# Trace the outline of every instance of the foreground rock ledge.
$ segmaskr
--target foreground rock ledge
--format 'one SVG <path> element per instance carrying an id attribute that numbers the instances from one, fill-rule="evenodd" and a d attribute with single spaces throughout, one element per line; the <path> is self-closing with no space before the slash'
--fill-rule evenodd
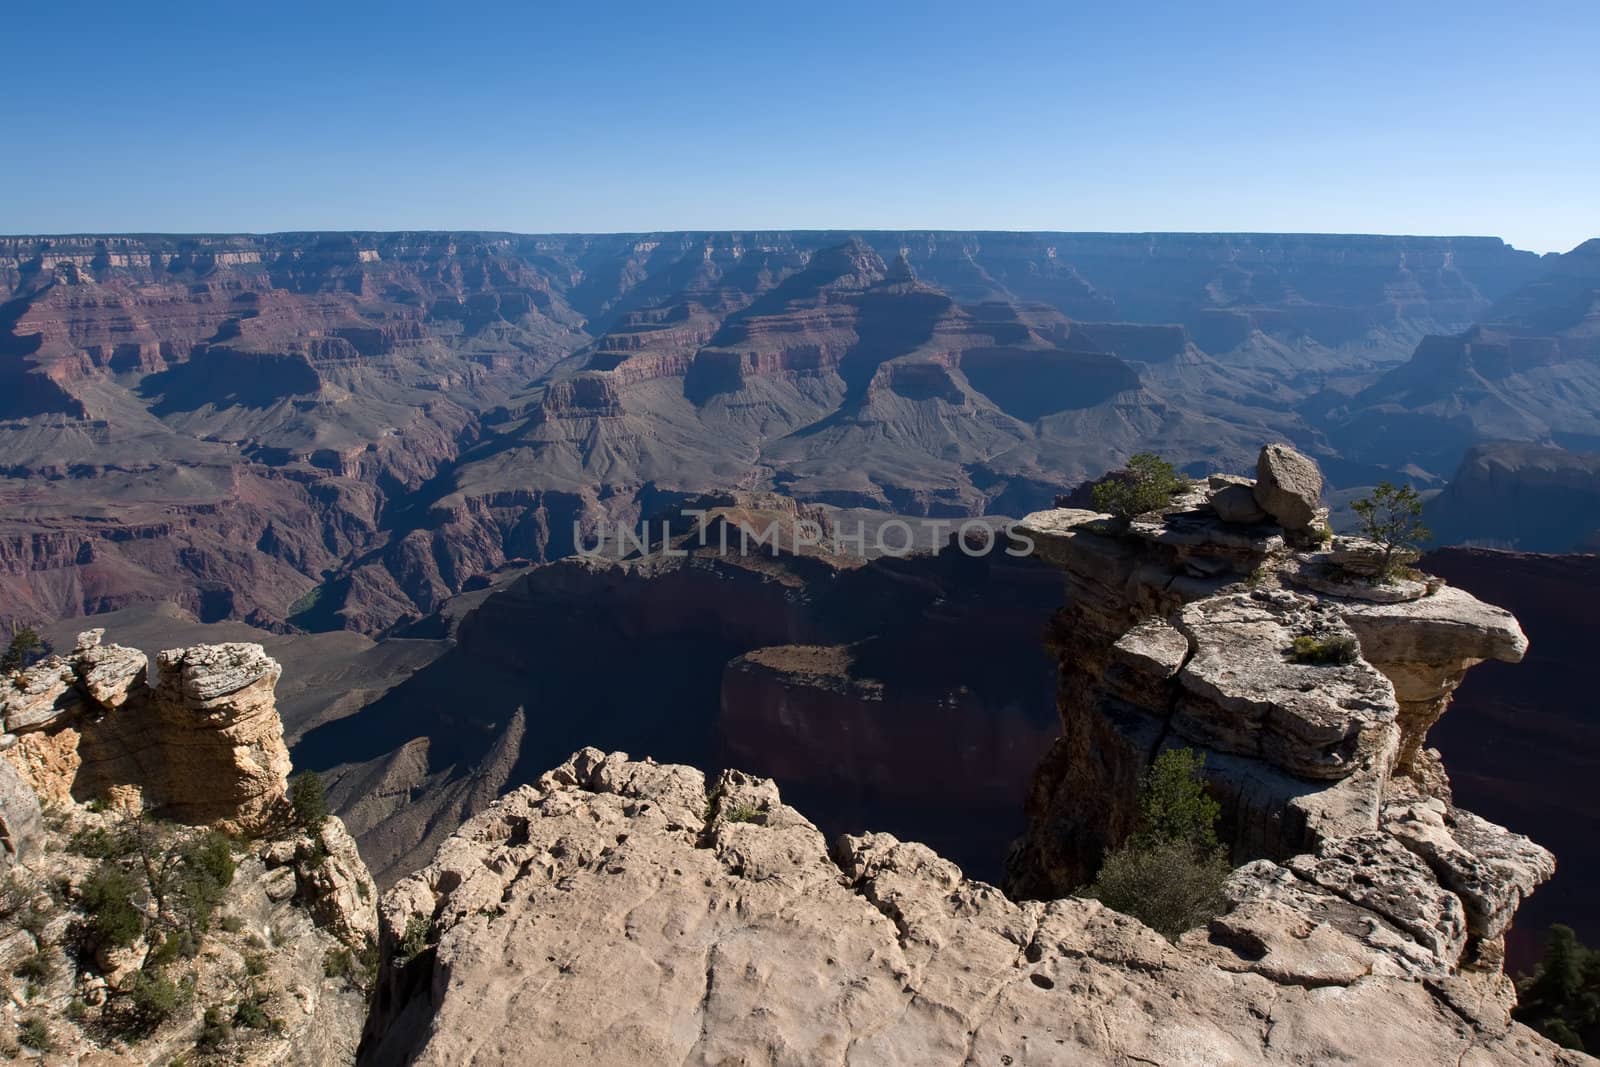
<path id="1" fill-rule="evenodd" d="M 1461 915 L 1435 894 L 1406 915 L 1374 913 L 1340 892 L 1350 862 L 1388 862 L 1427 885 L 1425 870 L 1385 837 L 1306 858 L 1305 874 L 1262 860 L 1235 874 L 1231 913 L 1173 945 L 1133 919 L 1080 899 L 1017 903 L 919 845 L 880 834 L 841 838 L 831 851 L 816 827 L 782 801 L 772 782 L 728 771 L 709 790 L 701 771 L 585 749 L 555 771 L 501 799 L 450 837 L 433 864 L 397 885 L 381 902 L 382 958 L 379 986 L 359 1058 L 364 1064 L 951 1064 L 1304 1063 L 1508 1064 L 1589 1062 L 1493 1012 L 1473 1011 L 1453 997 L 1448 978 L 1426 977 L 1435 939 L 1461 938 Z M 1409 969 L 1390 941 L 1410 945 L 1420 962 Z"/>

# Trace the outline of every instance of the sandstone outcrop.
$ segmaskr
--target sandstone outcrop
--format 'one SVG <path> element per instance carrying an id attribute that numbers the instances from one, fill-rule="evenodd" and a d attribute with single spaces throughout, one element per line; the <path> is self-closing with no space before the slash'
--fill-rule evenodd
<path id="1" fill-rule="evenodd" d="M 358 1061 L 363 1064 L 681 1063 L 848 1064 L 1395 1063 L 1480 1065 L 1585 1062 L 1491 1010 L 1452 994 L 1440 959 L 1458 951 L 1467 934 L 1461 901 L 1435 884 L 1425 864 L 1390 836 L 1372 832 L 1304 858 L 1304 874 L 1263 860 L 1235 874 L 1231 912 L 1174 943 L 1089 899 L 1014 902 L 922 846 L 882 834 L 841 837 L 833 846 L 766 781 L 730 771 L 709 786 L 700 771 L 587 750 L 473 818 L 444 845 L 433 864 L 397 885 L 383 900 L 381 978 Z"/>
<path id="2" fill-rule="evenodd" d="M 47 1052 L 46 1062 L 142 1065 L 203 1061 L 319 1067 L 353 1060 L 375 957 L 377 889 L 340 819 L 298 822 L 284 793 L 288 762 L 274 696 L 280 666 L 254 644 L 198 645 L 159 653 L 157 677 L 148 680 L 145 654 L 103 641 L 98 629 L 81 634 L 73 650 L 4 679 L 0 702 L 7 731 L 0 764 L 0 960 L 5 975 L 21 975 L 0 1000 L 0 1048 L 8 1057 Z"/>
<path id="3" fill-rule="evenodd" d="M 1486 659 L 1517 662 L 1528 645 L 1512 615 L 1432 578 L 1396 593 L 1364 565 L 1376 547 L 1346 538 L 1323 550 L 1288 526 L 1233 522 L 1199 493 L 1190 493 L 1160 516 L 1120 527 L 1091 512 L 1060 509 L 1029 516 L 1020 527 L 1066 575 L 1069 596 L 1051 631 L 1061 673 L 1062 736 L 1036 772 L 1029 796 L 1031 827 L 1010 858 L 1011 889 L 1025 896 L 1057 897 L 1089 881 L 1105 852 L 1131 831 L 1139 776 L 1163 747 L 1184 746 L 1204 753 L 1207 785 L 1223 805 L 1222 835 L 1236 865 L 1233 912 L 1219 920 L 1239 945 L 1256 944 L 1270 959 L 1296 957 L 1254 926 L 1281 920 L 1284 907 L 1357 941 L 1335 953 L 1364 972 L 1418 975 L 1448 991 L 1454 1005 L 1481 1020 L 1508 1012 L 1513 997 L 1501 966 L 1504 934 L 1520 901 L 1555 870 L 1548 850 L 1451 804 L 1448 776 L 1425 740 L 1468 668 Z M 1297 525 L 1312 522 L 1321 476 L 1282 446 L 1266 447 L 1260 465 L 1276 484 L 1255 494 L 1267 512 Z M 1336 569 L 1338 596 L 1303 580 L 1308 568 Z M 1211 483 L 1210 497 L 1239 483 L 1224 477 Z"/>
<path id="4" fill-rule="evenodd" d="M 0 682 L 0 717 L 10 743 L 3 754 L 42 800 L 55 803 L 97 800 L 125 806 L 141 804 L 177 821 L 218 826 L 233 832 L 256 832 L 281 817 L 290 763 L 273 694 L 282 668 L 256 644 L 236 643 L 167 650 L 157 656 L 157 676 L 148 679 L 145 655 L 131 648 L 102 644 L 102 630 L 82 633 L 71 654 L 51 657 Z"/>

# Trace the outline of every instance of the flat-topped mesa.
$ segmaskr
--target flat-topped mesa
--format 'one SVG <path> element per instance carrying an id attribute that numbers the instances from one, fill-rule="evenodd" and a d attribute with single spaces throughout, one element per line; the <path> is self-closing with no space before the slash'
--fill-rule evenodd
<path id="1" fill-rule="evenodd" d="M 1357 866 L 1381 854 L 1451 898 L 1437 921 L 1462 931 L 1422 935 L 1430 968 L 1451 975 L 1465 965 L 1488 969 L 1500 997 L 1499 940 L 1519 899 L 1554 872 L 1548 851 L 1452 806 L 1445 770 L 1423 743 L 1468 668 L 1485 659 L 1520 661 L 1528 644 L 1514 617 L 1426 575 L 1380 583 L 1375 565 L 1382 548 L 1357 538 L 1332 538 L 1319 502 L 1321 478 L 1313 461 L 1280 444 L 1262 451 L 1257 481 L 1220 474 L 1175 495 L 1170 508 L 1124 521 L 1082 509 L 1061 508 L 1029 515 L 1019 527 L 1067 577 L 1067 602 L 1052 626 L 1051 643 L 1059 658 L 1061 735 L 1036 772 L 1028 797 L 1030 828 L 1008 862 L 1012 890 L 1023 896 L 1058 896 L 1090 881 L 1105 853 L 1133 830 L 1139 779 L 1158 751 L 1187 746 L 1205 753 L 1207 785 L 1223 804 L 1222 833 L 1236 863 L 1285 862 L 1298 873 L 1289 882 L 1303 896 L 1307 871 L 1324 870 L 1334 855 Z M 1263 900 L 1279 892 L 1267 877 L 1252 892 Z M 1349 895 L 1340 875 L 1328 893 Z"/>
<path id="2" fill-rule="evenodd" d="M 97 800 L 131 808 L 143 803 L 167 818 L 240 832 L 260 831 L 282 813 L 290 764 L 273 693 L 282 668 L 257 644 L 233 643 L 168 650 L 157 654 L 157 676 L 150 680 L 144 652 L 101 642 L 102 630 L 81 633 L 77 645 L 67 656 L 53 656 L 0 682 L 1 743 L 5 757 L 44 803 Z"/>

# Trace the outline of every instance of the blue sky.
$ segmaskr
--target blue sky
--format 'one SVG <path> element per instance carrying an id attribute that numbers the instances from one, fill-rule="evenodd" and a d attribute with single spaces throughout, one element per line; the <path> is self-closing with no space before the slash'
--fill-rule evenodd
<path id="1" fill-rule="evenodd" d="M 10 4 L 0 17 L 5 76 L 0 106 L 0 232 L 455 228 L 549 231 L 794 228 L 921 228 L 1304 231 L 1498 235 L 1534 251 L 1564 250 L 1600 233 L 1600 3 L 1074 3 L 601 3 L 394 3 L 382 4 Z"/>

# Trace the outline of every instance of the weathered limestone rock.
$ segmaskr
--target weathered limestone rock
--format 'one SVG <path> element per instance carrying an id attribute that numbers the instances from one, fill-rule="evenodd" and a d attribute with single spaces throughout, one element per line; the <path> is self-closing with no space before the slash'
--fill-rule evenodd
<path id="1" fill-rule="evenodd" d="M 58 656 L 51 656 L 9 678 L 0 679 L 0 718 L 5 732 L 15 734 L 46 729 L 74 714 L 81 700 L 74 687 L 76 679 L 72 664 Z"/>
<path id="2" fill-rule="evenodd" d="M 1256 500 L 1252 484 L 1242 482 L 1215 488 L 1207 498 L 1211 506 L 1222 521 L 1239 524 L 1256 524 L 1264 521 L 1269 517 Z"/>
<path id="3" fill-rule="evenodd" d="M 101 644 L 104 629 L 95 629 L 78 635 L 78 643 L 74 653 L 78 678 L 89 698 L 105 709 L 115 709 L 125 703 L 130 694 L 141 688 L 146 676 L 147 660 L 143 652 L 122 646 Z"/>
<path id="4" fill-rule="evenodd" d="M 1305 589 L 1338 597 L 1377 603 L 1398 603 L 1415 601 L 1429 594 L 1427 583 L 1403 577 L 1381 583 L 1346 571 L 1327 562 L 1330 554 L 1313 554 L 1285 569 L 1284 576 L 1293 584 Z"/>
<path id="5" fill-rule="evenodd" d="M 1529 643 L 1515 617 L 1456 588 L 1445 586 L 1425 598 L 1395 605 L 1340 601 L 1335 607 L 1360 640 L 1363 656 L 1393 681 L 1400 712 L 1401 741 L 1397 764 L 1402 770 L 1412 766 L 1429 729 L 1443 715 L 1450 698 L 1470 667 L 1489 658 L 1514 663 L 1524 657 Z"/>
<path id="6" fill-rule="evenodd" d="M 1316 519 L 1323 486 L 1321 472 L 1314 461 L 1286 445 L 1270 444 L 1263 448 L 1258 458 L 1256 483 L 1254 489 L 1255 500 L 1264 511 L 1287 530 L 1296 531 L 1308 528 Z"/>
<path id="7" fill-rule="evenodd" d="M 265 828 L 277 815 L 285 796 L 289 763 L 273 693 L 281 668 L 257 644 L 237 643 L 169 650 L 157 656 L 158 678 L 146 681 L 146 657 L 136 650 L 102 643 L 103 630 L 83 632 L 69 657 L 52 657 L 0 685 L 0 700 L 8 729 L 22 732 L 3 755 L 45 801 L 137 799 L 173 819 L 246 832 Z"/>
<path id="8" fill-rule="evenodd" d="M 40 806 L 36 795 L 24 779 L 7 760 L 0 759 L 0 875 L 18 863 L 26 862 L 42 841 L 43 827 Z"/>
<path id="9" fill-rule="evenodd" d="M 1389 918 L 1269 863 L 1212 931 L 1194 931 L 1176 944 L 1091 900 L 1016 903 L 921 846 L 878 833 L 840 839 L 830 856 L 818 832 L 766 782 L 731 772 L 708 793 L 700 772 L 586 750 L 533 785 L 502 798 L 446 842 L 434 864 L 397 885 L 383 899 L 381 979 L 358 1060 L 361 1064 L 684 1063 L 859 1064 L 1382 1063 L 1579 1063 L 1508 1019 L 1465 1015 L 1422 977 L 1438 973 L 1433 951 Z"/>
<path id="10" fill-rule="evenodd" d="M 1337 615 L 1308 598 L 1284 592 L 1260 592 L 1200 599 L 1179 611 L 1176 623 L 1195 651 L 1179 675 L 1182 691 L 1171 726 L 1185 739 L 1219 751 L 1255 757 L 1304 778 L 1340 779 L 1390 753 L 1395 743 L 1396 710 L 1392 687 L 1385 677 L 1364 661 L 1342 666 L 1297 664 L 1288 653 L 1296 636 L 1350 636 Z"/>
<path id="11" fill-rule="evenodd" d="M 377 939 L 376 887 L 342 821 L 330 815 L 314 838 L 301 842 L 294 852 L 294 878 L 291 884 L 306 903 L 315 921 L 349 947 L 359 949 Z"/>
<path id="12" fill-rule="evenodd" d="M 1452 808 L 1440 799 L 1429 798 L 1417 802 L 1392 806 L 1384 811 L 1384 830 L 1431 867 L 1441 885 L 1458 896 L 1465 907 L 1469 931 L 1478 937 L 1497 938 L 1504 934 L 1523 898 L 1555 873 L 1554 855 L 1523 836 L 1517 835 L 1464 810 Z"/>
<path id="13" fill-rule="evenodd" d="M 1458 897 L 1438 885 L 1429 868 L 1390 834 L 1374 831 L 1325 842 L 1315 853 L 1296 856 L 1287 865 L 1294 873 L 1357 906 L 1382 916 L 1435 956 L 1442 969 L 1449 969 L 1459 960 L 1466 945 L 1467 927 L 1463 905 Z"/>
<path id="14" fill-rule="evenodd" d="M 1050 633 L 1060 668 L 1061 736 L 1037 769 L 1027 797 L 1030 828 L 1008 859 L 1008 885 L 1018 896 L 1059 896 L 1091 880 L 1105 851 L 1121 843 L 1135 823 L 1139 777 L 1161 749 L 1186 746 L 1201 751 L 1208 788 L 1221 805 L 1219 834 L 1237 864 L 1232 910 L 1213 924 L 1206 941 L 1223 965 L 1314 988 L 1343 981 L 1353 973 L 1415 977 L 1462 1017 L 1503 1026 L 1514 994 L 1502 969 L 1504 932 L 1521 900 L 1553 872 L 1553 860 L 1539 846 L 1450 805 L 1449 777 L 1424 740 L 1468 668 L 1484 659 L 1520 660 L 1527 642 L 1512 616 L 1432 579 L 1397 590 L 1372 582 L 1376 545 L 1342 538 L 1325 551 L 1296 552 L 1311 540 L 1294 525 L 1319 521 L 1320 476 L 1308 459 L 1278 446 L 1264 449 L 1257 491 L 1280 525 L 1226 526 L 1214 509 L 1176 510 L 1118 527 L 1091 513 L 1060 509 L 1027 517 L 1020 526 L 1066 577 L 1067 602 Z M 1361 654 L 1345 664 L 1300 662 L 1290 651 L 1298 637 L 1352 639 Z M 1214 495 L 1240 483 L 1220 475 L 1209 482 Z"/>

